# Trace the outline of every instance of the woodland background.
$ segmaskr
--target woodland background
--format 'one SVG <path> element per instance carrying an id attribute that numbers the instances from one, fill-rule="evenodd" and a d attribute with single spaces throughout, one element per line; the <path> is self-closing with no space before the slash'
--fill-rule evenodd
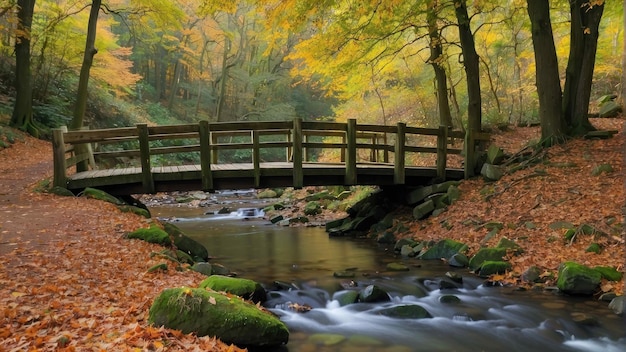
<path id="1" fill-rule="evenodd" d="M 84 124 L 93 128 L 127 126 L 139 122 L 159 124 L 189 123 L 202 119 L 213 121 L 288 120 L 298 116 L 307 120 L 356 118 L 361 123 L 393 124 L 403 122 L 415 126 L 433 127 L 440 124 L 441 107 L 438 103 L 435 69 L 445 71 L 451 122 L 456 128 L 465 128 L 468 122 L 468 91 L 455 9 L 457 1 L 313 1 L 272 1 L 111 0 L 98 3 L 100 8 L 95 41 Z M 3 95 L 0 114 L 10 116 L 14 97 L 16 41 L 30 38 L 33 114 L 34 123 L 45 137 L 51 128 L 70 124 L 75 105 L 92 1 L 60 0 L 0 0 L 0 91 Z M 538 122 L 539 109 L 535 79 L 536 70 L 529 17 L 524 0 L 507 1 L 471 1 L 467 7 L 478 58 L 483 125 L 504 123 L 525 124 Z M 621 95 L 623 32 L 623 3 L 618 1 L 593 1 L 586 4 L 603 6 L 591 99 L 612 94 Z M 570 41 L 570 9 L 568 1 L 550 1 L 550 11 L 560 73 L 565 73 Z M 31 34 L 23 33 L 17 19 L 18 3 L 34 3 Z M 432 46 L 438 46 L 441 52 L 433 54 Z"/>

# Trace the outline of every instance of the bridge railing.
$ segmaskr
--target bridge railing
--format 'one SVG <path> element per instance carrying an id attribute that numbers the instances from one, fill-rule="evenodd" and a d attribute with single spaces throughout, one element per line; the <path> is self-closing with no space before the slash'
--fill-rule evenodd
<path id="1" fill-rule="evenodd" d="M 451 141 L 465 139 L 465 170 L 467 178 L 473 175 L 473 152 L 477 141 L 489 138 L 484 134 L 466 134 L 460 131 L 452 131 L 446 127 L 432 128 L 410 127 L 403 123 L 392 126 L 358 124 L 353 118 L 345 123 L 333 122 L 313 122 L 296 119 L 291 121 L 210 123 L 205 120 L 195 124 L 160 126 L 150 126 L 144 124 L 128 127 L 108 129 L 69 131 L 63 128 L 54 130 L 53 137 L 54 163 L 54 185 L 64 187 L 73 168 L 78 172 L 96 169 L 95 161 L 105 159 L 139 159 L 138 166 L 141 170 L 144 190 L 149 193 L 154 191 L 153 164 L 152 157 L 165 154 L 199 153 L 202 188 L 208 190 L 213 189 L 211 164 L 219 164 L 221 154 L 229 150 L 246 150 L 250 152 L 249 162 L 253 165 L 255 185 L 260 185 L 262 150 L 282 150 L 283 161 L 291 163 L 293 168 L 293 187 L 303 187 L 303 164 L 313 163 L 311 150 L 338 150 L 339 157 L 337 162 L 345 165 L 345 185 L 357 184 L 357 163 L 394 163 L 394 184 L 404 184 L 408 153 L 431 153 L 436 155 L 437 176 L 444 179 L 448 155 L 461 154 L 464 150 L 450 147 Z M 410 141 L 419 141 L 424 135 L 436 139 L 435 145 L 416 144 Z M 172 145 L 163 145 L 162 141 L 178 141 Z M 364 159 L 360 154 L 368 155 Z"/>

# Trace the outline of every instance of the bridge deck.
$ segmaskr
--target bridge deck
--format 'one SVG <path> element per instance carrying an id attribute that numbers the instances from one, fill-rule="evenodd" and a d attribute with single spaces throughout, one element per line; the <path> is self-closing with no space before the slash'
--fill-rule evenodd
<path id="1" fill-rule="evenodd" d="M 253 163 L 221 164 L 214 164 L 210 165 L 212 173 L 214 189 L 228 189 L 284 187 L 293 186 L 293 162 L 271 162 L 269 163 L 260 163 L 260 175 L 258 184 L 255 184 L 255 172 Z M 93 170 L 76 173 L 68 176 L 67 183 L 67 188 L 71 190 L 78 190 L 88 187 L 100 188 L 112 194 L 130 194 L 143 192 L 142 179 L 142 170 L 138 167 L 98 170 Z M 151 168 L 156 192 L 180 190 L 197 190 L 201 188 L 201 165 L 182 165 L 180 166 L 164 166 Z M 302 167 L 304 180 L 304 184 L 313 186 L 330 185 L 343 185 L 346 169 L 345 163 L 303 163 Z M 363 185 L 376 185 L 385 186 L 394 184 L 394 165 L 379 163 L 357 163 L 357 183 Z M 437 168 L 421 167 L 406 167 L 406 184 L 424 184 L 437 177 Z M 463 169 L 447 169 L 446 179 L 462 179 L 464 175 Z"/>

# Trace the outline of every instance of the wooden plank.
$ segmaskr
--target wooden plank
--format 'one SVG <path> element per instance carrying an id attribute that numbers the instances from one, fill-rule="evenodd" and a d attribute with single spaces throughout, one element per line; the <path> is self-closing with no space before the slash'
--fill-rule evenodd
<path id="1" fill-rule="evenodd" d="M 139 137 L 140 149 L 140 155 L 142 174 L 142 183 L 145 193 L 155 193 L 155 188 L 154 181 L 151 170 L 150 152 L 149 141 L 148 139 L 149 135 L 149 130 L 147 124 L 137 124 L 137 132 Z"/>
<path id="2" fill-rule="evenodd" d="M 347 143 L 346 160 L 346 167 L 344 183 L 346 185 L 353 185 L 357 184 L 356 160 L 357 156 L 356 137 L 357 125 L 355 119 L 349 119 L 348 122 L 346 132 Z"/>
<path id="3" fill-rule="evenodd" d="M 194 134 L 197 139 L 198 135 L 199 129 L 199 124 L 180 124 L 176 125 L 169 125 L 149 126 L 148 129 L 149 135 L 169 135 L 190 134 Z"/>
<path id="4" fill-rule="evenodd" d="M 332 130 L 345 132 L 347 127 L 345 123 L 334 122 L 316 121 L 304 121 L 302 124 L 302 130 L 317 130 L 332 131 Z"/>
<path id="5" fill-rule="evenodd" d="M 211 166 L 211 151 L 210 128 L 209 124 L 207 120 L 203 120 L 199 122 L 200 151 L 200 157 L 201 165 L 202 191 L 208 191 L 213 190 L 213 182 Z"/>
<path id="6" fill-rule="evenodd" d="M 394 153 L 394 184 L 405 184 L 405 138 L 406 140 L 405 134 L 406 124 L 402 123 L 397 123 L 396 141 Z"/>
<path id="7" fill-rule="evenodd" d="M 302 131 L 303 122 L 301 118 L 297 118 L 293 120 L 293 129 L 292 133 L 293 147 L 293 154 L 292 158 L 293 164 L 293 188 L 299 189 L 304 186 L 303 181 L 303 157 L 302 144 L 303 140 Z"/>
<path id="8" fill-rule="evenodd" d="M 86 130 L 70 131 L 65 133 L 64 138 L 65 143 L 71 144 L 100 142 L 110 138 L 128 137 L 132 136 L 136 137 L 138 131 L 133 127 L 128 127 L 124 128 L 103 129 L 91 130 Z"/>

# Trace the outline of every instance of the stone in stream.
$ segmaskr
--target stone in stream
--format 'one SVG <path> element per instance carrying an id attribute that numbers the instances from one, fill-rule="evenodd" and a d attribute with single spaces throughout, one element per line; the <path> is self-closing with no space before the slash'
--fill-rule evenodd
<path id="1" fill-rule="evenodd" d="M 433 246 L 429 248 L 420 255 L 419 258 L 428 260 L 446 258 L 446 259 L 452 257 L 454 254 L 465 251 L 467 249 L 467 245 L 463 244 L 463 243 L 448 239 L 445 239 L 438 242 Z"/>
<path id="2" fill-rule="evenodd" d="M 453 267 L 465 267 L 469 265 L 469 260 L 467 256 L 465 254 L 461 253 L 457 253 L 453 255 L 447 260 L 449 265 Z"/>
<path id="3" fill-rule="evenodd" d="M 201 273 L 207 276 L 213 275 L 212 274 L 212 266 L 210 263 L 206 262 L 197 262 L 191 266 L 191 270 Z"/>
<path id="4" fill-rule="evenodd" d="M 252 280 L 240 278 L 236 278 L 219 275 L 211 275 L 200 283 L 199 288 L 209 288 L 215 291 L 230 293 L 255 302 L 265 302 L 267 299 L 266 291 L 260 284 Z"/>
<path id="5" fill-rule="evenodd" d="M 522 281 L 532 283 L 541 281 L 541 275 L 542 273 L 540 269 L 536 266 L 531 266 L 522 273 L 521 278 Z"/>
<path id="6" fill-rule="evenodd" d="M 340 305 L 340 306 L 344 306 L 358 302 L 359 296 L 359 292 L 354 290 L 345 290 L 347 291 L 342 291 L 338 292 L 334 295 L 333 299 L 338 301 Z"/>
<path id="7" fill-rule="evenodd" d="M 491 261 L 487 260 L 482 263 L 478 272 L 479 277 L 488 277 L 495 274 L 502 274 L 511 269 L 511 264 L 507 262 L 503 261 Z"/>
<path id="8" fill-rule="evenodd" d="M 359 292 L 359 301 L 365 303 L 386 302 L 390 301 L 390 297 L 387 292 L 382 289 L 376 285 L 369 285 L 364 289 Z"/>
<path id="9" fill-rule="evenodd" d="M 600 284 L 602 276 L 599 272 L 586 266 L 573 262 L 566 262 L 560 265 L 557 282 L 558 289 L 567 294 L 590 295 L 596 291 Z"/>
<path id="10" fill-rule="evenodd" d="M 419 305 L 411 304 L 406 305 L 400 305 L 388 308 L 383 309 L 378 311 L 378 314 L 398 319 L 417 319 L 432 318 L 432 316 L 426 309 Z"/>
<path id="11" fill-rule="evenodd" d="M 625 296 L 622 295 L 615 298 L 609 303 L 609 308 L 616 314 L 622 316 L 624 315 L 626 305 L 626 301 Z"/>
<path id="12" fill-rule="evenodd" d="M 184 234 L 177 226 L 170 223 L 164 223 L 163 226 L 165 231 L 172 237 L 174 241 L 174 245 L 180 250 L 188 254 L 196 261 L 206 261 L 209 259 L 209 255 L 207 249 L 201 244 L 197 241 Z"/>
<path id="13" fill-rule="evenodd" d="M 409 271 L 409 267 L 402 263 L 394 262 L 390 263 L 389 262 L 386 266 L 387 270 L 392 271 Z"/>
<path id="14" fill-rule="evenodd" d="M 469 268 L 473 271 L 477 271 L 485 261 L 501 261 L 506 254 L 506 248 L 482 248 L 470 259 L 469 264 Z"/>
<path id="15" fill-rule="evenodd" d="M 148 322 L 155 326 L 164 326 L 171 329 L 179 330 L 185 334 L 194 333 L 198 336 L 214 336 L 226 343 L 241 346 L 276 346 L 286 344 L 289 338 L 289 332 L 285 324 L 272 314 L 260 309 L 255 305 L 247 302 L 238 297 L 228 297 L 216 292 L 210 292 L 205 289 L 182 287 L 165 289 L 154 301 L 149 311 Z"/>

